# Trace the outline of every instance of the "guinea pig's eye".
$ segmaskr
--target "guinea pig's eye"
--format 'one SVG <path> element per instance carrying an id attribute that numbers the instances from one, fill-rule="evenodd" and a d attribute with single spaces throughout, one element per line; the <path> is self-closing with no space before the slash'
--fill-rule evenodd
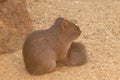
<path id="1" fill-rule="evenodd" d="M 76 30 L 77 30 L 76 26 L 74 26 L 73 29 Z"/>
<path id="2" fill-rule="evenodd" d="M 68 26 L 64 25 L 64 28 L 67 29 L 67 27 Z"/>
<path id="3" fill-rule="evenodd" d="M 67 26 L 65 25 L 61 27 L 63 28 L 61 29 L 66 30 L 67 28 Z"/>

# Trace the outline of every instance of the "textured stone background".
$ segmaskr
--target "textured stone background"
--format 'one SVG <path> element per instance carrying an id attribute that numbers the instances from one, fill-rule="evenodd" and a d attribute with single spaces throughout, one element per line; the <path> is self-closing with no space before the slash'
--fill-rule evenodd
<path id="1" fill-rule="evenodd" d="M 28 12 L 26 6 L 26 1 L 24 0 L 0 0 L 0 54 L 9 53 L 11 53 L 16 51 L 22 48 L 23 43 L 26 36 L 26 35 L 32 31 L 32 24 L 29 13 Z"/>
<path id="2" fill-rule="evenodd" d="M 29 12 L 32 19 L 33 25 L 35 30 L 38 29 L 44 29 L 50 27 L 55 19 L 60 16 L 62 16 L 69 20 L 73 21 L 74 22 L 78 25 L 79 25 L 82 31 L 82 34 L 79 39 L 77 39 L 78 42 L 82 42 L 86 47 L 87 51 L 87 55 L 89 59 L 87 64 L 82 66 L 76 67 L 63 67 L 57 68 L 54 72 L 41 76 L 34 76 L 30 75 L 25 71 L 21 50 L 18 51 L 12 54 L 8 54 L 2 55 L 0 57 L 0 80 L 120 80 L 120 1 L 118 0 L 27 0 L 27 8 Z"/>

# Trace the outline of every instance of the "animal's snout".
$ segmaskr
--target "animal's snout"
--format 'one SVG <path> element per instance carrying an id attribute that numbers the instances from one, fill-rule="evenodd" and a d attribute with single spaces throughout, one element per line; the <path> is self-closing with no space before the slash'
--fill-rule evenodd
<path id="1" fill-rule="evenodd" d="M 81 35 L 81 31 L 79 27 L 79 26 L 76 26 L 76 28 Z"/>

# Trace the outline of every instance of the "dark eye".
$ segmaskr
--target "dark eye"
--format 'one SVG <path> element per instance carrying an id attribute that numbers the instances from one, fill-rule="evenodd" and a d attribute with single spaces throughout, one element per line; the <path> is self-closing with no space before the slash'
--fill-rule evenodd
<path id="1" fill-rule="evenodd" d="M 64 25 L 64 28 L 67 29 L 67 27 L 68 26 Z"/>

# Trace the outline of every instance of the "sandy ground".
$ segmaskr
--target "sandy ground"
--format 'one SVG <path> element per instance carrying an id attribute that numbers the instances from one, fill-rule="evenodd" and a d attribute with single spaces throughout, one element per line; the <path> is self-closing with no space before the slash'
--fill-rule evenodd
<path id="1" fill-rule="evenodd" d="M 78 25 L 79 25 L 82 31 L 82 34 L 79 39 L 77 39 L 78 42 L 82 42 L 86 47 L 88 59 L 88 63 L 82 66 L 74 67 L 67 67 L 65 66 L 57 68 L 54 72 L 40 76 L 33 76 L 27 73 L 24 66 L 21 49 L 18 51 L 12 54 L 8 54 L 2 55 L 0 57 L 0 80 L 120 80 L 120 1 L 118 0 L 27 0 L 27 7 L 33 21 L 33 25 L 35 26 L 35 29 L 44 29 L 50 27 L 55 19 L 60 16 L 62 16 L 69 20 L 73 21 L 74 22 Z"/>

